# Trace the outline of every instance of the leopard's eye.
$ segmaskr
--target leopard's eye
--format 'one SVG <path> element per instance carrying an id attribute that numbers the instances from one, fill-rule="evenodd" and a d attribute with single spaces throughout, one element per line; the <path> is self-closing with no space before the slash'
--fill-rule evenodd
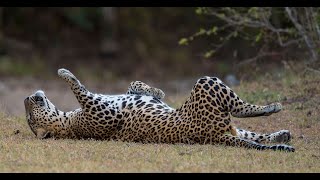
<path id="1" fill-rule="evenodd" d="M 43 106 L 45 105 L 44 99 L 40 96 L 35 96 L 35 101 L 36 101 L 38 105 Z"/>

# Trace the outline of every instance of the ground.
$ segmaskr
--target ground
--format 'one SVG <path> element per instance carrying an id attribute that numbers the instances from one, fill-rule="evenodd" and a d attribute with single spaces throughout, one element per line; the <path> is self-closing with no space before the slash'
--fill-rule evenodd
<path id="1" fill-rule="evenodd" d="M 65 83 L 60 81 L 54 82 L 37 81 L 30 79 L 11 80 L 7 79 L 1 81 L 0 88 L 0 101 L 2 108 L 0 115 L 0 172 L 320 172 L 320 138 L 319 134 L 320 124 L 320 77 L 318 72 L 304 71 L 293 72 L 274 74 L 264 74 L 255 80 L 247 82 L 241 81 L 240 86 L 233 87 L 234 91 L 243 99 L 251 103 L 260 104 L 267 104 L 273 102 L 282 102 L 284 109 L 278 113 L 267 117 L 245 118 L 247 119 L 233 118 L 233 122 L 239 127 L 249 130 L 265 133 L 286 129 L 291 131 L 293 138 L 290 144 L 296 148 L 296 152 L 292 153 L 250 150 L 242 148 L 206 145 L 166 144 L 147 144 L 111 141 L 79 140 L 39 140 L 35 138 L 28 126 L 24 116 L 23 99 L 38 89 L 44 90 L 49 98 L 64 112 L 79 107 L 71 92 Z M 197 78 L 189 80 L 166 82 L 146 82 L 154 86 L 162 88 L 166 94 L 165 101 L 176 108 L 183 103 Z M 99 85 L 83 81 L 87 88 L 94 92 L 105 93 L 103 92 L 120 93 L 125 91 L 129 82 L 122 81 L 109 85 L 104 83 Z"/>

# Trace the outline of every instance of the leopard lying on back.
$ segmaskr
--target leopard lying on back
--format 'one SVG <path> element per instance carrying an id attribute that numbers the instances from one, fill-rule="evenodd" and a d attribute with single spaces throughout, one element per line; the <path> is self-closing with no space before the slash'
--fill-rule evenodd
<path id="1" fill-rule="evenodd" d="M 128 89 L 127 94 L 117 95 L 110 95 L 96 94 L 88 91 L 72 73 L 65 69 L 59 69 L 58 75 L 69 84 L 81 107 L 71 112 L 63 112 L 58 110 L 49 100 L 45 95 L 43 91 L 39 91 L 25 99 L 26 112 L 29 126 L 38 138 L 63 138 L 84 139 L 91 138 L 101 140 L 118 140 L 134 142 L 153 143 L 184 143 L 219 144 L 257 149 L 262 150 L 266 149 L 294 151 L 293 147 L 284 144 L 278 145 L 264 145 L 258 143 L 267 142 L 288 142 L 290 139 L 290 132 L 286 130 L 282 130 L 271 134 L 260 134 L 236 128 L 232 126 L 230 116 L 245 117 L 265 116 L 281 111 L 281 104 L 277 103 L 266 106 L 251 105 L 242 100 L 227 86 L 219 78 L 206 76 L 201 78 L 197 81 L 185 103 L 179 109 L 173 109 L 161 100 L 164 96 L 163 90 L 151 87 L 140 81 L 132 82 Z"/>

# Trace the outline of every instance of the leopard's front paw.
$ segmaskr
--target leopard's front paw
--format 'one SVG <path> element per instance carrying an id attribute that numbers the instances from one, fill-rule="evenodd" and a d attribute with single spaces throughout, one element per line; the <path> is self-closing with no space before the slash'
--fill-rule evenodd
<path id="1" fill-rule="evenodd" d="M 69 82 L 76 83 L 77 83 L 78 80 L 77 79 L 69 70 L 62 68 L 60 69 L 58 69 L 58 76 L 65 80 Z"/>

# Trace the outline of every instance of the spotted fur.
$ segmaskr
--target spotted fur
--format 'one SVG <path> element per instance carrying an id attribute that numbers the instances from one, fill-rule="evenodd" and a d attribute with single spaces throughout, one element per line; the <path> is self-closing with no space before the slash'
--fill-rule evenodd
<path id="1" fill-rule="evenodd" d="M 34 133 L 40 138 L 54 137 L 57 138 L 66 138 L 85 139 L 90 138 L 102 140 L 117 140 L 134 142 L 155 143 L 182 143 L 221 144 L 225 145 L 258 149 L 259 150 L 271 149 L 276 150 L 294 151 L 293 147 L 284 144 L 272 145 L 264 145 L 259 143 L 264 142 L 288 142 L 291 136 L 289 131 L 283 130 L 269 134 L 260 134 L 236 128 L 231 124 L 230 116 L 244 117 L 265 116 L 281 111 L 281 105 L 278 103 L 265 106 L 252 105 L 247 103 L 242 100 L 227 86 L 216 77 L 203 77 L 198 80 L 194 86 L 190 95 L 180 108 L 174 109 L 169 106 L 160 100 L 161 96 L 156 95 L 147 91 L 139 90 L 136 95 L 129 87 L 128 94 L 116 95 L 106 95 L 93 93 L 87 90 L 71 72 L 65 69 L 58 69 L 58 75 L 68 83 L 82 108 L 67 113 L 57 110 L 44 94 L 43 91 L 39 91 L 25 99 L 26 112 L 29 125 Z M 144 86 L 146 89 L 150 90 L 149 86 Z"/>
<path id="2" fill-rule="evenodd" d="M 159 99 L 163 99 L 165 97 L 165 93 L 160 89 L 152 87 L 151 87 L 143 82 L 139 81 L 135 81 L 131 82 L 128 89 L 126 94 L 146 95 L 148 95 L 153 96 Z"/>

